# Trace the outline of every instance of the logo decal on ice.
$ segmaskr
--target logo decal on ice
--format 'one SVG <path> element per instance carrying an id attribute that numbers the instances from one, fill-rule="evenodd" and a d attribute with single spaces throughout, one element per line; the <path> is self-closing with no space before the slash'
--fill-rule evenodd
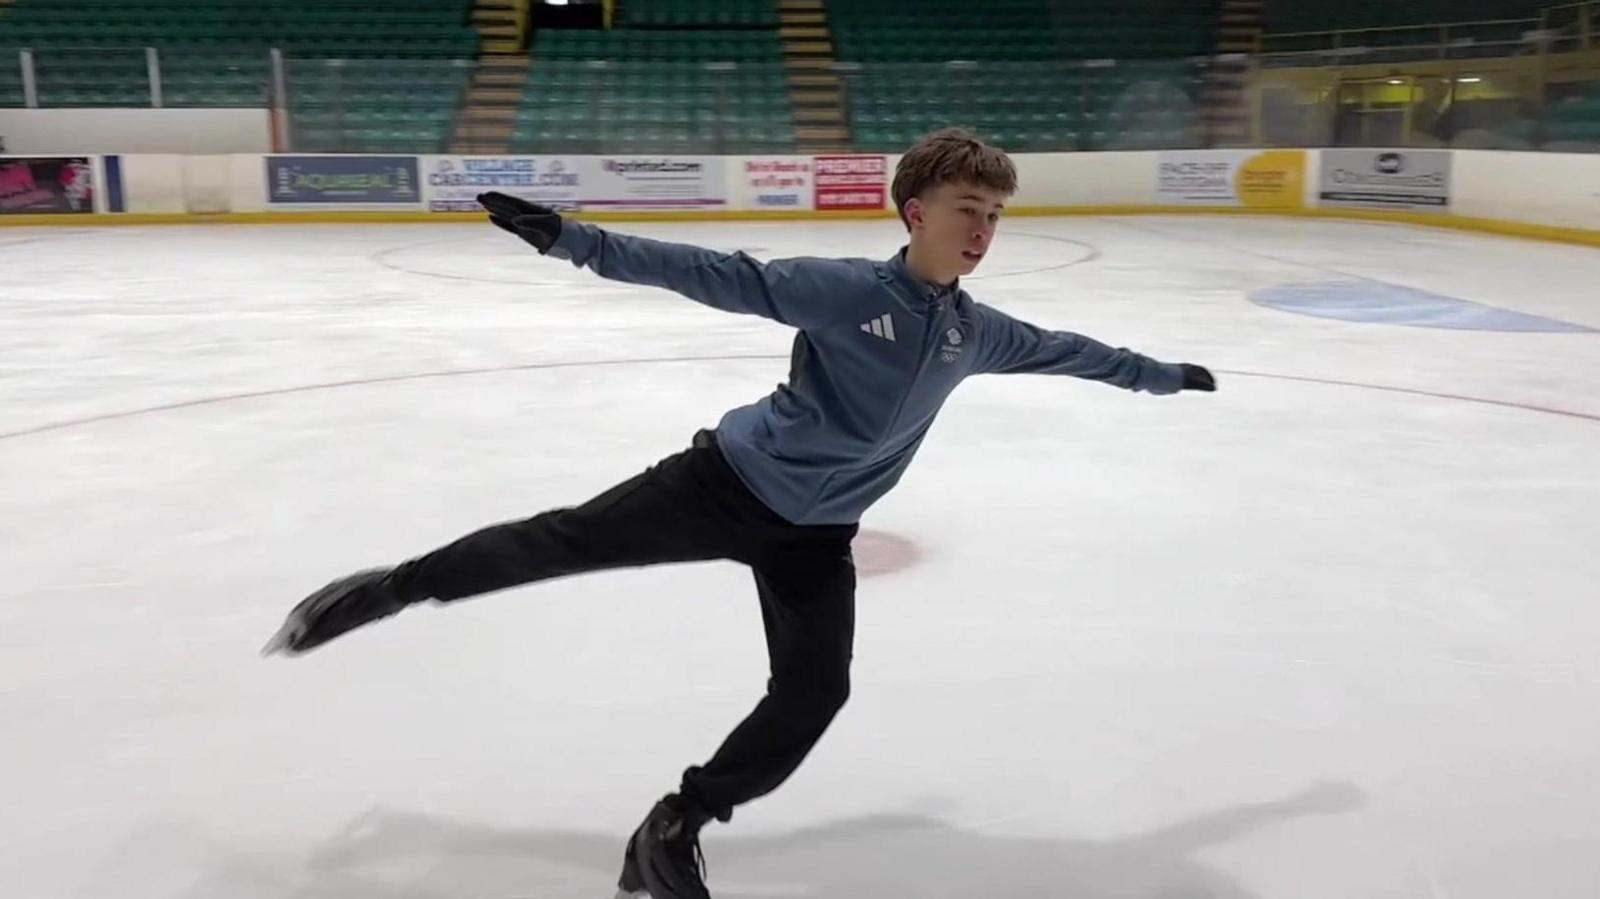
<path id="1" fill-rule="evenodd" d="M 861 325 L 861 330 L 892 342 L 896 340 L 892 317 L 889 313 Z"/>

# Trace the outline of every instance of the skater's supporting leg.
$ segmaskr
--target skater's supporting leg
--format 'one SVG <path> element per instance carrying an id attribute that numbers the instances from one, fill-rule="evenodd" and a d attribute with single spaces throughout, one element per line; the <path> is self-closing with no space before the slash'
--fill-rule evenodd
<path id="1" fill-rule="evenodd" d="M 754 565 L 772 667 L 767 693 L 752 713 L 732 732 L 708 763 L 685 772 L 681 793 L 708 814 L 726 821 L 733 807 L 774 790 L 797 768 L 848 699 L 854 627 L 855 571 L 848 544 L 855 527 L 815 528 L 825 537 L 778 550 Z"/>

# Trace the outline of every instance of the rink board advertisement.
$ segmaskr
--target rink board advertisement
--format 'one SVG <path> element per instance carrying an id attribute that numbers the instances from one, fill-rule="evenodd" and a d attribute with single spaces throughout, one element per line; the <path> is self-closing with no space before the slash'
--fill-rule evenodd
<path id="1" fill-rule="evenodd" d="M 880 154 L 821 155 L 813 158 L 815 208 L 820 211 L 853 210 L 882 210 L 887 206 L 888 176 L 887 156 Z"/>
<path id="2" fill-rule="evenodd" d="M 313 155 L 273 155 L 265 158 L 269 205 L 297 204 L 340 205 L 417 205 L 420 199 L 417 156 Z"/>
<path id="3" fill-rule="evenodd" d="M 581 184 L 580 201 L 583 208 L 607 209 L 677 209 L 722 208 L 728 206 L 724 158 L 705 156 L 585 156 L 580 172 Z"/>
<path id="4" fill-rule="evenodd" d="M 812 161 L 810 157 L 764 156 L 743 158 L 736 161 L 741 168 L 737 182 L 734 200 L 739 208 L 756 209 L 778 209 L 813 210 L 813 195 Z"/>
<path id="5" fill-rule="evenodd" d="M 422 165 L 424 173 L 423 198 L 430 212 L 479 212 L 478 193 L 495 191 L 561 210 L 578 209 L 581 190 L 580 161 L 577 157 L 521 156 L 425 156 Z"/>
<path id="6" fill-rule="evenodd" d="M 1318 191 L 1319 206 L 1329 207 L 1440 210 L 1450 207 L 1451 179 L 1451 155 L 1450 151 L 1365 149 L 1334 149 L 1321 151 Z"/>
<path id="7" fill-rule="evenodd" d="M 1175 205 L 1226 206 L 1271 209 L 1299 209 L 1305 206 L 1305 152 L 1300 150 L 1189 150 L 1161 152 L 1157 158 L 1155 203 Z"/>
<path id="8" fill-rule="evenodd" d="M 93 158 L 83 156 L 57 157 L 0 157 L 0 214 L 86 214 L 95 212 L 95 185 Z"/>

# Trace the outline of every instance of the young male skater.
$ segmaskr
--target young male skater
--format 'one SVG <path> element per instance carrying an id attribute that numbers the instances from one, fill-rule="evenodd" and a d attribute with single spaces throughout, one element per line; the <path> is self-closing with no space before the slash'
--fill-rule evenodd
<path id="1" fill-rule="evenodd" d="M 734 559 L 752 568 L 772 667 L 765 697 L 704 764 L 687 768 L 677 790 L 655 804 L 626 846 L 618 895 L 674 899 L 708 899 L 698 833 L 711 820 L 729 821 L 734 807 L 766 794 L 790 777 L 849 697 L 856 579 L 850 548 L 861 514 L 899 480 L 948 394 L 969 375 L 988 373 L 1064 374 L 1157 394 L 1216 389 L 1211 373 L 1197 365 L 1167 364 L 1072 333 L 1043 330 L 974 301 L 958 284 L 988 253 L 1006 200 L 1016 191 L 1016 170 L 1007 155 L 957 128 L 927 136 L 899 161 L 891 194 L 909 234 L 909 244 L 887 260 L 799 258 L 762 263 L 748 256 L 616 234 L 560 216 L 553 210 L 495 192 L 479 196 L 493 223 L 525 240 L 541 253 L 620 281 L 663 287 L 721 310 L 765 316 L 797 329 L 788 382 L 758 402 L 727 412 L 715 429 L 695 433 L 690 446 L 581 505 L 492 526 L 395 566 L 360 572 L 329 584 L 297 605 L 265 651 L 298 655 L 356 627 L 426 600 L 445 603 L 540 580 L 595 570 L 710 559 Z"/>

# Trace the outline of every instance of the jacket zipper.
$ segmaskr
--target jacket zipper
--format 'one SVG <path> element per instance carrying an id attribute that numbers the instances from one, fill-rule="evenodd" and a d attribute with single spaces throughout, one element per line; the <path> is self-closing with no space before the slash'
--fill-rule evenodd
<path id="1" fill-rule="evenodd" d="M 909 386 L 901 398 L 893 413 L 885 430 L 885 436 L 874 447 L 867 460 L 867 464 L 877 461 L 888 437 L 893 434 L 904 407 L 931 358 L 929 351 L 930 337 L 937 329 L 937 323 L 943 316 L 943 307 L 936 302 L 928 302 L 930 311 L 927 316 L 920 346 L 917 366 Z M 834 480 L 844 469 L 835 469 L 826 475 L 813 493 L 811 501 L 813 505 L 827 490 Z M 863 466 L 857 466 L 847 470 L 854 471 Z M 951 308 L 955 306 L 952 299 Z"/>
<path id="2" fill-rule="evenodd" d="M 929 311 L 925 318 L 925 325 L 920 346 L 917 366 L 910 383 L 900 399 L 887 425 L 884 438 L 877 443 L 871 456 L 871 461 L 877 461 L 888 436 L 893 435 L 896 431 L 896 426 L 906 403 L 915 390 L 931 358 L 929 350 L 931 335 L 937 330 L 939 321 L 942 317 L 943 307 L 936 301 L 928 302 Z"/>

